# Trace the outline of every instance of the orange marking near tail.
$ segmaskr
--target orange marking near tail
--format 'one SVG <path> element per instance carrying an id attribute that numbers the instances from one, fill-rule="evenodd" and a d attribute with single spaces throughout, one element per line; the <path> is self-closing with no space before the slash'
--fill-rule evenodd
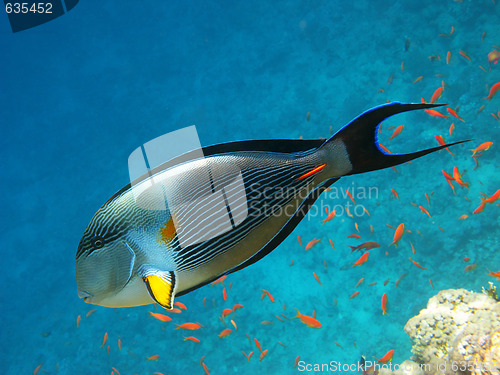
<path id="1" fill-rule="evenodd" d="M 319 166 L 306 173 L 299 177 L 298 176 L 298 180 L 300 180 L 308 177 L 321 171 L 326 165 L 327 164 L 323 164 Z"/>

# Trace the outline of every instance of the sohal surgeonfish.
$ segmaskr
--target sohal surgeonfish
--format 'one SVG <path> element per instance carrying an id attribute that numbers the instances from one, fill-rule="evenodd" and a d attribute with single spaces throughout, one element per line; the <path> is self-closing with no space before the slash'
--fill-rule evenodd
<path id="1" fill-rule="evenodd" d="M 84 232 L 76 253 L 76 275 L 78 295 L 88 303 L 111 307 L 126 307 L 157 303 L 167 309 L 172 308 L 175 297 L 185 294 L 209 283 L 224 275 L 243 269 L 267 255 L 283 241 L 306 215 L 311 206 L 324 190 L 344 176 L 372 171 L 401 164 L 460 142 L 445 145 L 408 154 L 389 154 L 382 151 L 377 142 L 378 125 L 388 117 L 406 111 L 431 108 L 439 105 L 390 103 L 372 109 L 360 115 L 327 140 L 262 140 L 240 141 L 209 146 L 202 149 L 204 158 L 192 157 L 188 153 L 157 167 L 113 195 L 97 212 Z M 157 209 L 158 198 L 166 202 L 164 209 Z"/>

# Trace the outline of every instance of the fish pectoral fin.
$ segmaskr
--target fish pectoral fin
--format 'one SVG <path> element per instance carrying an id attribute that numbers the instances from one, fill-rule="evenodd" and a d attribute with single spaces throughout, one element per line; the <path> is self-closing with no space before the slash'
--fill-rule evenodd
<path id="1" fill-rule="evenodd" d="M 152 299 L 157 303 L 166 309 L 173 309 L 174 294 L 176 283 L 176 278 L 174 272 L 170 271 L 155 271 L 143 277 L 143 280 Z"/>

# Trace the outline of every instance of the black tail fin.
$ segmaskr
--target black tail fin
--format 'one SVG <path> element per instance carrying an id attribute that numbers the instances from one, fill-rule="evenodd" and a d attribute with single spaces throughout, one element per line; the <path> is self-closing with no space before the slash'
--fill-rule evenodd
<path id="1" fill-rule="evenodd" d="M 461 141 L 416 152 L 407 154 L 389 154 L 383 151 L 379 146 L 377 138 L 378 128 L 381 122 L 391 116 L 400 113 L 413 110 L 431 108 L 441 106 L 446 104 L 412 103 L 406 104 L 396 102 L 376 107 L 365 112 L 346 125 L 331 138 L 331 140 L 341 140 L 344 144 L 347 150 L 353 169 L 348 175 L 356 174 L 381 169 L 401 164 L 447 147 L 469 141 Z"/>

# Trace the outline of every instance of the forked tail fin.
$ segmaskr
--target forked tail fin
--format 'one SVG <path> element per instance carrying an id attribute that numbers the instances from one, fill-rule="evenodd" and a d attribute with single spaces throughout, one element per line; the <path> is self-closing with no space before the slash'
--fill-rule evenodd
<path id="1" fill-rule="evenodd" d="M 407 154 L 389 154 L 383 151 L 379 146 L 377 134 L 380 123 L 391 116 L 400 113 L 420 109 L 426 109 L 445 105 L 443 104 L 415 103 L 404 104 L 395 102 L 376 107 L 365 112 L 346 125 L 324 144 L 325 145 L 332 141 L 340 140 L 345 145 L 352 169 L 347 175 L 356 174 L 390 167 L 407 162 L 420 157 L 447 147 L 469 141 L 461 141 L 440 146 Z"/>

